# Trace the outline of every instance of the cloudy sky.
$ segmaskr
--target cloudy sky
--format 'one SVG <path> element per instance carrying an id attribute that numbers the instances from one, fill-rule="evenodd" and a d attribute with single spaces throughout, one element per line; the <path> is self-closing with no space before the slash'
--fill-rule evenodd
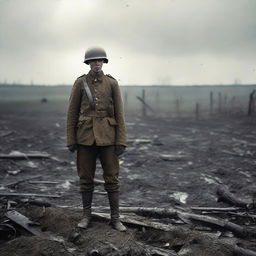
<path id="1" fill-rule="evenodd" d="M 203 84 L 231 84 L 239 82 L 246 83 L 256 83 L 256 0 L 0 0 L 0 83 L 7 82 L 43 84 L 72 84 L 77 77 L 89 71 L 88 66 L 83 63 L 84 52 L 89 47 L 96 45 L 105 48 L 110 62 L 104 67 L 104 72 L 116 77 L 121 85 L 142 85 L 163 84 L 180 85 Z"/>

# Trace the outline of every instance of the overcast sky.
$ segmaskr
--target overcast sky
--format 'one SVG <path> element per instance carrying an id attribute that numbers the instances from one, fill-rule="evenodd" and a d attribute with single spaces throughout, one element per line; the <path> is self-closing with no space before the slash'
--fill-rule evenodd
<path id="1" fill-rule="evenodd" d="M 163 84 L 180 85 L 203 84 L 232 84 L 236 82 L 249 83 L 256 83 L 256 0 L 0 0 L 0 82 L 7 82 L 43 84 L 72 84 L 77 77 L 89 71 L 89 67 L 83 63 L 84 52 L 87 48 L 95 45 L 105 48 L 110 62 L 103 66 L 103 70 L 118 79 L 120 85 L 144 85 Z"/>

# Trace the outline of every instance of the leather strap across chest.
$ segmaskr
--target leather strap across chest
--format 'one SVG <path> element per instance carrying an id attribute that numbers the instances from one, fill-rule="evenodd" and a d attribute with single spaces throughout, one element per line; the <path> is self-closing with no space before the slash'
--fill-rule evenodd
<path id="1" fill-rule="evenodd" d="M 91 107 L 91 109 L 95 109 L 95 105 L 92 94 L 89 87 L 85 77 L 81 80 L 83 80 L 83 85 L 88 98 L 89 104 Z"/>

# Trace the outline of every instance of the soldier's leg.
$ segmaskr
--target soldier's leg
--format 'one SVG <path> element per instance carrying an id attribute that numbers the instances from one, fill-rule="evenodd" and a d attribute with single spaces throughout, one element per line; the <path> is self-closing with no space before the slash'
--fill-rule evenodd
<path id="1" fill-rule="evenodd" d="M 78 227 L 83 228 L 87 228 L 90 222 L 91 218 L 91 209 L 92 199 L 94 187 L 94 178 L 96 166 L 97 150 L 96 146 L 95 145 L 91 146 L 86 146 L 78 145 L 77 156 L 77 167 L 78 175 L 80 179 L 80 191 L 82 196 L 83 210 L 83 219 L 78 223 Z"/>
<path id="2" fill-rule="evenodd" d="M 115 152 L 115 147 L 113 146 L 103 146 L 98 148 L 100 148 L 99 154 L 101 163 L 103 170 L 103 177 L 105 182 L 104 187 L 105 185 L 105 190 L 108 192 L 108 196 L 110 205 L 111 215 L 111 225 L 116 229 L 120 231 L 125 231 L 126 229 L 124 225 L 120 222 L 119 215 L 119 162 L 118 158 Z"/>

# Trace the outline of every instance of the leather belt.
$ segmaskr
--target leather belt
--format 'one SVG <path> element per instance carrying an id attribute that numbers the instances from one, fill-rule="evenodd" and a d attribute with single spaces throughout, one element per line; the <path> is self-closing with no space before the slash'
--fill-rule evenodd
<path id="1" fill-rule="evenodd" d="M 87 112 L 83 113 L 83 116 L 94 117 L 101 117 L 101 118 L 105 117 L 109 117 L 109 113 L 106 111 L 96 111 L 90 110 L 92 111 L 85 111 Z"/>

